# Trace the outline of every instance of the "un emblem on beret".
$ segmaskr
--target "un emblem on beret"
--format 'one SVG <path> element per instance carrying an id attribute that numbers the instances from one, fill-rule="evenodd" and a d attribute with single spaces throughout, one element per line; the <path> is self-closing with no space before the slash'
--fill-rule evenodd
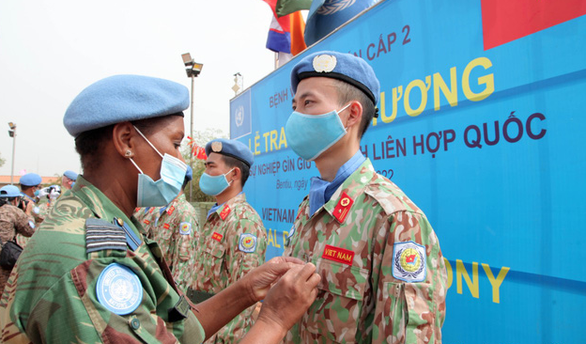
<path id="1" fill-rule="evenodd" d="M 337 62 L 337 60 L 335 56 L 329 55 L 317 55 L 313 60 L 313 67 L 316 72 L 322 73 L 326 73 L 331 72 L 335 69 Z"/>
<path id="2" fill-rule="evenodd" d="M 211 147 L 213 152 L 221 152 L 222 150 L 222 142 L 218 141 L 216 141 L 212 143 Z"/>

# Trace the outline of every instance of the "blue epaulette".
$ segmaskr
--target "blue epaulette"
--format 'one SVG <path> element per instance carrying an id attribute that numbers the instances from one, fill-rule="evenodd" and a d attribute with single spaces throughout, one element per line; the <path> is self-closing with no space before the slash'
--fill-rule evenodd
<path id="1" fill-rule="evenodd" d="M 126 251 L 127 247 L 126 232 L 120 227 L 104 220 L 93 218 L 88 218 L 85 223 L 86 229 L 86 252 L 88 253 L 96 251 L 105 250 L 109 249 Z"/>

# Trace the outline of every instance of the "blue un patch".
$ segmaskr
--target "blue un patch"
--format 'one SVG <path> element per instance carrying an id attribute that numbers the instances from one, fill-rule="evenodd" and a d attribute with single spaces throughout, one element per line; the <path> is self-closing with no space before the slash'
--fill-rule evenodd
<path id="1" fill-rule="evenodd" d="M 119 315 L 125 315 L 131 313 L 138 308 L 142 301 L 143 291 L 142 285 L 138 277 L 132 270 L 125 266 L 117 263 L 112 263 L 105 268 L 98 277 L 96 288 L 97 299 L 102 305 L 112 312 Z"/>

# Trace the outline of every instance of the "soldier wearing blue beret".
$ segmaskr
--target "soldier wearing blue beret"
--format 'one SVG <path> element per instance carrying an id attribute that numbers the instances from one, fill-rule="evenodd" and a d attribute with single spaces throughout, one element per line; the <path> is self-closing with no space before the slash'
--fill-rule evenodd
<path id="1" fill-rule="evenodd" d="M 259 215 L 246 201 L 246 196 L 242 190 L 248 178 L 250 169 L 254 162 L 254 155 L 245 144 L 239 141 L 224 139 L 216 139 L 207 143 L 205 148 L 207 157 L 205 171 L 200 178 L 199 185 L 202 192 L 215 197 L 216 203 L 209 212 L 200 234 L 195 263 L 195 278 L 188 293 L 194 301 L 199 302 L 216 294 L 233 284 L 253 269 L 263 264 L 267 246 L 265 229 Z M 254 307 L 250 307 L 215 334 L 205 343 L 231 343 L 238 342 L 252 326 Z"/>
<path id="2" fill-rule="evenodd" d="M 41 176 L 35 173 L 27 173 L 20 178 L 19 182 L 23 196 L 28 200 L 36 204 L 35 192 L 40 189 L 40 185 L 42 182 Z"/>
<path id="3" fill-rule="evenodd" d="M 20 190 L 15 185 L 8 185 L 0 188 L 0 240 L 1 244 L 0 253 L 7 242 L 15 240 L 15 236 L 18 234 L 29 237 L 34 233 L 35 223 L 31 214 L 33 205 L 30 201 L 24 211 L 17 207 L 22 196 Z M 0 290 L 3 290 L 11 272 L 12 266 L 0 266 Z"/>
<path id="4" fill-rule="evenodd" d="M 19 182 L 23 198 L 22 199 L 18 206 L 24 211 L 29 203 L 33 206 L 31 212 L 34 219 L 35 225 L 38 228 L 43 221 L 45 216 L 38 204 L 39 199 L 36 196 L 36 192 L 41 189 L 42 177 L 35 173 L 27 173 L 20 178 Z M 29 239 L 19 234 L 17 236 L 17 240 L 20 245 L 24 247 Z"/>
<path id="5" fill-rule="evenodd" d="M 100 80 L 84 89 L 73 101 L 65 113 L 64 126 L 75 139 L 75 147 L 80 156 L 83 174 L 78 176 L 74 187 L 59 198 L 21 256 L 12 273 L 0 307 L 1 341 L 6 343 L 131 342 L 162 342 L 201 343 L 245 309 L 263 298 L 268 309 L 260 315 L 256 325 L 241 343 L 278 343 L 283 332 L 295 322 L 314 299 L 319 276 L 314 274 L 315 266 L 292 259 L 281 258 L 256 269 L 217 296 L 195 306 L 189 302 L 177 288 L 158 244 L 146 237 L 142 225 L 132 216 L 136 207 L 164 206 L 177 197 L 185 180 L 187 167 L 182 158 L 180 149 L 184 134 L 183 112 L 189 105 L 189 93 L 186 87 L 168 80 L 136 75 L 118 75 Z"/>
<path id="6" fill-rule="evenodd" d="M 301 203 L 297 217 L 286 244 L 285 255 L 305 259 L 312 259 L 325 282 L 319 285 L 319 296 L 299 323 L 295 324 L 286 337 L 286 343 L 386 343 L 390 340 L 394 343 L 441 343 L 441 328 L 445 316 L 446 271 L 438 239 L 423 212 L 390 180 L 377 174 L 371 162 L 360 151 L 360 141 L 375 115 L 380 91 L 379 82 L 373 69 L 362 59 L 350 54 L 328 51 L 307 55 L 292 69 L 291 85 L 294 92 L 293 111 L 285 126 L 288 146 L 301 157 L 315 163 L 320 175 L 312 178 L 309 194 Z"/>
<path id="7" fill-rule="evenodd" d="M 66 190 L 70 190 L 77 179 L 78 174 L 76 172 L 69 170 L 68 170 L 63 173 L 61 186 Z"/>

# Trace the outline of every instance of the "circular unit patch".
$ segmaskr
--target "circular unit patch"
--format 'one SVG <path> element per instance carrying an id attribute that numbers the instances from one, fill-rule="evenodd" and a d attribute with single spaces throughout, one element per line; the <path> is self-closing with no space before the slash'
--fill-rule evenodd
<path id="1" fill-rule="evenodd" d="M 96 288 L 97 299 L 102 305 L 112 312 L 119 315 L 125 315 L 131 313 L 138 308 L 142 301 L 143 291 L 142 285 L 138 277 L 132 270 L 125 266 L 117 263 L 112 263 L 105 268 L 98 277 Z"/>
<path id="2" fill-rule="evenodd" d="M 239 250 L 246 253 L 250 253 L 254 252 L 256 248 L 257 238 L 255 235 L 245 233 L 240 235 L 239 246 Z"/>
<path id="3" fill-rule="evenodd" d="M 395 243 L 394 247 L 393 264 L 393 276 L 397 279 L 409 282 L 422 282 L 426 276 L 426 262 L 425 247 L 412 241 Z"/>

